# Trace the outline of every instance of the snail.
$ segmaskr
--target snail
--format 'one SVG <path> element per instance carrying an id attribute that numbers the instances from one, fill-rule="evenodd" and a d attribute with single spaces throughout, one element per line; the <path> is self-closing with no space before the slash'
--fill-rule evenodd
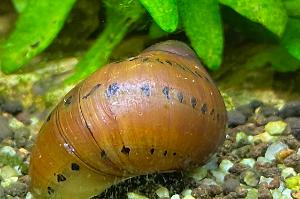
<path id="1" fill-rule="evenodd" d="M 135 57 L 106 65 L 94 73 L 71 90 L 51 113 L 41 128 L 32 151 L 29 172 L 31 179 L 30 192 L 37 198 L 73 198 L 84 199 L 99 194 L 112 185 L 129 178 L 136 176 L 158 172 L 169 172 L 186 169 L 193 168 L 202 164 L 212 155 L 225 138 L 226 112 L 223 100 L 217 88 L 193 51 L 184 43 L 172 40 L 156 44 L 148 48 Z"/>

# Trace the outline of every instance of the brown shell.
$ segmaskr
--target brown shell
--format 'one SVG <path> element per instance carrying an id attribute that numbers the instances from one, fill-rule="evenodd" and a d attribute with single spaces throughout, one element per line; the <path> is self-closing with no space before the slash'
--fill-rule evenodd
<path id="1" fill-rule="evenodd" d="M 206 71 L 194 57 L 181 55 L 153 47 L 137 56 L 121 62 L 108 64 L 71 90 L 53 111 L 41 129 L 31 156 L 30 173 L 32 180 L 31 188 L 33 193 L 39 197 L 60 198 L 85 198 L 95 195 L 116 182 L 134 176 L 156 172 L 166 172 L 194 167 L 204 162 L 212 155 L 223 140 L 226 120 L 226 112 L 221 95 Z"/>

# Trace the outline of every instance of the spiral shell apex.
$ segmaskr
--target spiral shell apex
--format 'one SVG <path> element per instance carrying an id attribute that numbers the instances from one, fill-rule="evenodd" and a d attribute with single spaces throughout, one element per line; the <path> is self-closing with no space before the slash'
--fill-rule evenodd
<path id="1" fill-rule="evenodd" d="M 166 41 L 150 47 L 137 56 L 123 61 L 109 64 L 97 71 L 70 91 L 52 112 L 41 129 L 32 152 L 30 165 L 31 191 L 38 198 L 73 198 L 84 199 L 98 194 L 110 186 L 130 177 L 157 172 L 167 172 L 195 167 L 205 162 L 216 150 L 223 141 L 225 136 L 226 112 L 222 97 L 209 75 L 201 65 L 195 54 L 186 44 L 176 41 Z"/>

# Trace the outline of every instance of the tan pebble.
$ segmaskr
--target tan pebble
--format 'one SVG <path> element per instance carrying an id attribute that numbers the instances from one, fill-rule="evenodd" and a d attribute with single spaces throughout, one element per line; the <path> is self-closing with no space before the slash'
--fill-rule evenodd
<path id="1" fill-rule="evenodd" d="M 29 152 L 29 151 L 24 148 L 19 148 L 21 149 L 18 149 L 17 153 L 20 158 L 24 160 L 25 159 L 27 158 L 30 153 Z"/>
<path id="2" fill-rule="evenodd" d="M 288 149 L 284 149 L 277 153 L 276 158 L 278 161 L 282 163 L 284 160 L 286 158 L 292 154 L 296 152 L 295 151 L 291 149 L 287 148 Z"/>
<path id="3" fill-rule="evenodd" d="M 292 193 L 292 197 L 295 199 L 300 199 L 300 190 L 299 190 L 297 191 L 296 191 Z"/>

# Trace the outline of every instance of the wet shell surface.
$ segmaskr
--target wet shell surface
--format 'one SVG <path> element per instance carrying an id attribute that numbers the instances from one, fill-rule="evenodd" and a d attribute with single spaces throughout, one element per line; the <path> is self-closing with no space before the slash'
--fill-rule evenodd
<path id="1" fill-rule="evenodd" d="M 88 198 L 101 192 L 112 185 L 130 177 L 157 172 L 167 172 L 192 168 L 203 163 L 213 154 L 224 139 L 224 132 L 226 121 L 226 112 L 222 97 L 215 85 L 190 48 L 181 42 L 173 41 L 167 41 L 150 47 L 137 56 L 123 61 L 109 64 L 97 71 L 70 91 L 52 112 L 41 129 L 32 152 L 30 165 L 31 191 L 37 198 Z"/>

